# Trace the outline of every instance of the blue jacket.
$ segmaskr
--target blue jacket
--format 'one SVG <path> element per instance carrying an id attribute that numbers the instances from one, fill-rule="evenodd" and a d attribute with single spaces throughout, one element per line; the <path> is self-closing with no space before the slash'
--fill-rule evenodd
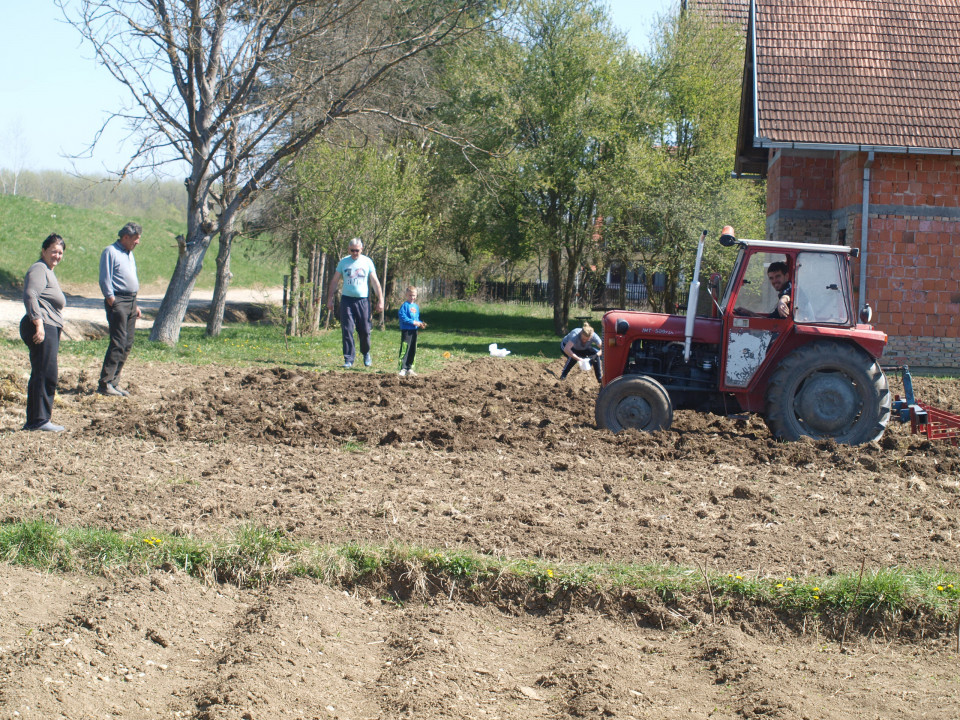
<path id="1" fill-rule="evenodd" d="M 398 315 L 399 319 L 399 325 L 401 330 L 415 330 L 419 328 L 413 323 L 420 322 L 420 311 L 418 305 L 414 303 L 404 302 L 399 309 Z"/>

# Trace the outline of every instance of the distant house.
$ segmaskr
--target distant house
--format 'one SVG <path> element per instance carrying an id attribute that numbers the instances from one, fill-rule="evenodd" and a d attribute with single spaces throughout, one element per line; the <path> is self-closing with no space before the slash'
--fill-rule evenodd
<path id="1" fill-rule="evenodd" d="M 698 2 L 698 6 L 735 22 L 747 11 L 745 64 L 735 173 L 761 176 L 767 179 L 767 239 L 849 244 L 862 250 L 855 275 L 860 301 L 874 308 L 874 323 L 891 337 L 885 359 L 920 366 L 960 370 L 960 102 L 960 0 L 744 0 L 740 2 Z"/>

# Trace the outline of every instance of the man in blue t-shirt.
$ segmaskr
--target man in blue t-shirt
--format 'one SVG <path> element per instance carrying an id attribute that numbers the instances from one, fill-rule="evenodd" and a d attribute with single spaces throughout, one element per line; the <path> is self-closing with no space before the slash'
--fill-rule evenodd
<path id="1" fill-rule="evenodd" d="M 340 308 L 340 318 L 342 329 L 342 343 L 345 369 L 353 366 L 356 352 L 353 335 L 355 328 L 358 336 L 360 351 L 363 355 L 364 366 L 372 366 L 372 358 L 370 352 L 370 338 L 371 326 L 368 296 L 371 283 L 377 294 L 378 300 L 377 312 L 384 312 L 384 295 L 373 262 L 369 257 L 362 254 L 363 244 L 359 238 L 353 238 L 349 244 L 349 255 L 339 262 L 334 275 L 330 282 L 327 305 L 329 313 L 333 311 L 335 295 L 340 279 L 344 279 Z"/>

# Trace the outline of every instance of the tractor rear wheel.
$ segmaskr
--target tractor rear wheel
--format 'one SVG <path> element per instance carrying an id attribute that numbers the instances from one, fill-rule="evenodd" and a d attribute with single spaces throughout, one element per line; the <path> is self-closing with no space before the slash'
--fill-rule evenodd
<path id="1" fill-rule="evenodd" d="M 614 380 L 601 390 L 596 401 L 595 416 L 598 427 L 612 431 L 616 433 L 629 428 L 650 432 L 669 428 L 672 423 L 673 407 L 668 393 L 660 383 L 650 377 L 625 375 Z"/>
<path id="2" fill-rule="evenodd" d="M 854 445 L 876 440 L 881 437 L 890 418 L 891 400 L 886 378 L 876 361 L 864 352 L 853 346 L 830 342 L 818 342 L 797 349 L 782 361 L 772 375 L 767 391 L 765 421 L 776 438 L 786 440 L 795 440 L 802 436 L 833 439 L 837 442 Z"/>

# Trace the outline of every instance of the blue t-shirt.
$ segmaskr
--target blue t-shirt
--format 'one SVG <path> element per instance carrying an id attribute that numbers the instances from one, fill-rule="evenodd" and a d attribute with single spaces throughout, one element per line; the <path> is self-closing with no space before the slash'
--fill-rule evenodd
<path id="1" fill-rule="evenodd" d="M 417 329 L 416 322 L 419 322 L 420 318 L 418 305 L 414 303 L 404 302 L 401 306 L 398 313 L 400 330 L 413 330 Z"/>
<path id="2" fill-rule="evenodd" d="M 349 297 L 360 298 L 367 298 L 369 294 L 369 277 L 377 277 L 373 261 L 367 256 L 361 254 L 355 259 L 351 257 L 345 257 L 338 263 L 336 270 L 343 278 L 343 287 L 342 294 Z"/>

